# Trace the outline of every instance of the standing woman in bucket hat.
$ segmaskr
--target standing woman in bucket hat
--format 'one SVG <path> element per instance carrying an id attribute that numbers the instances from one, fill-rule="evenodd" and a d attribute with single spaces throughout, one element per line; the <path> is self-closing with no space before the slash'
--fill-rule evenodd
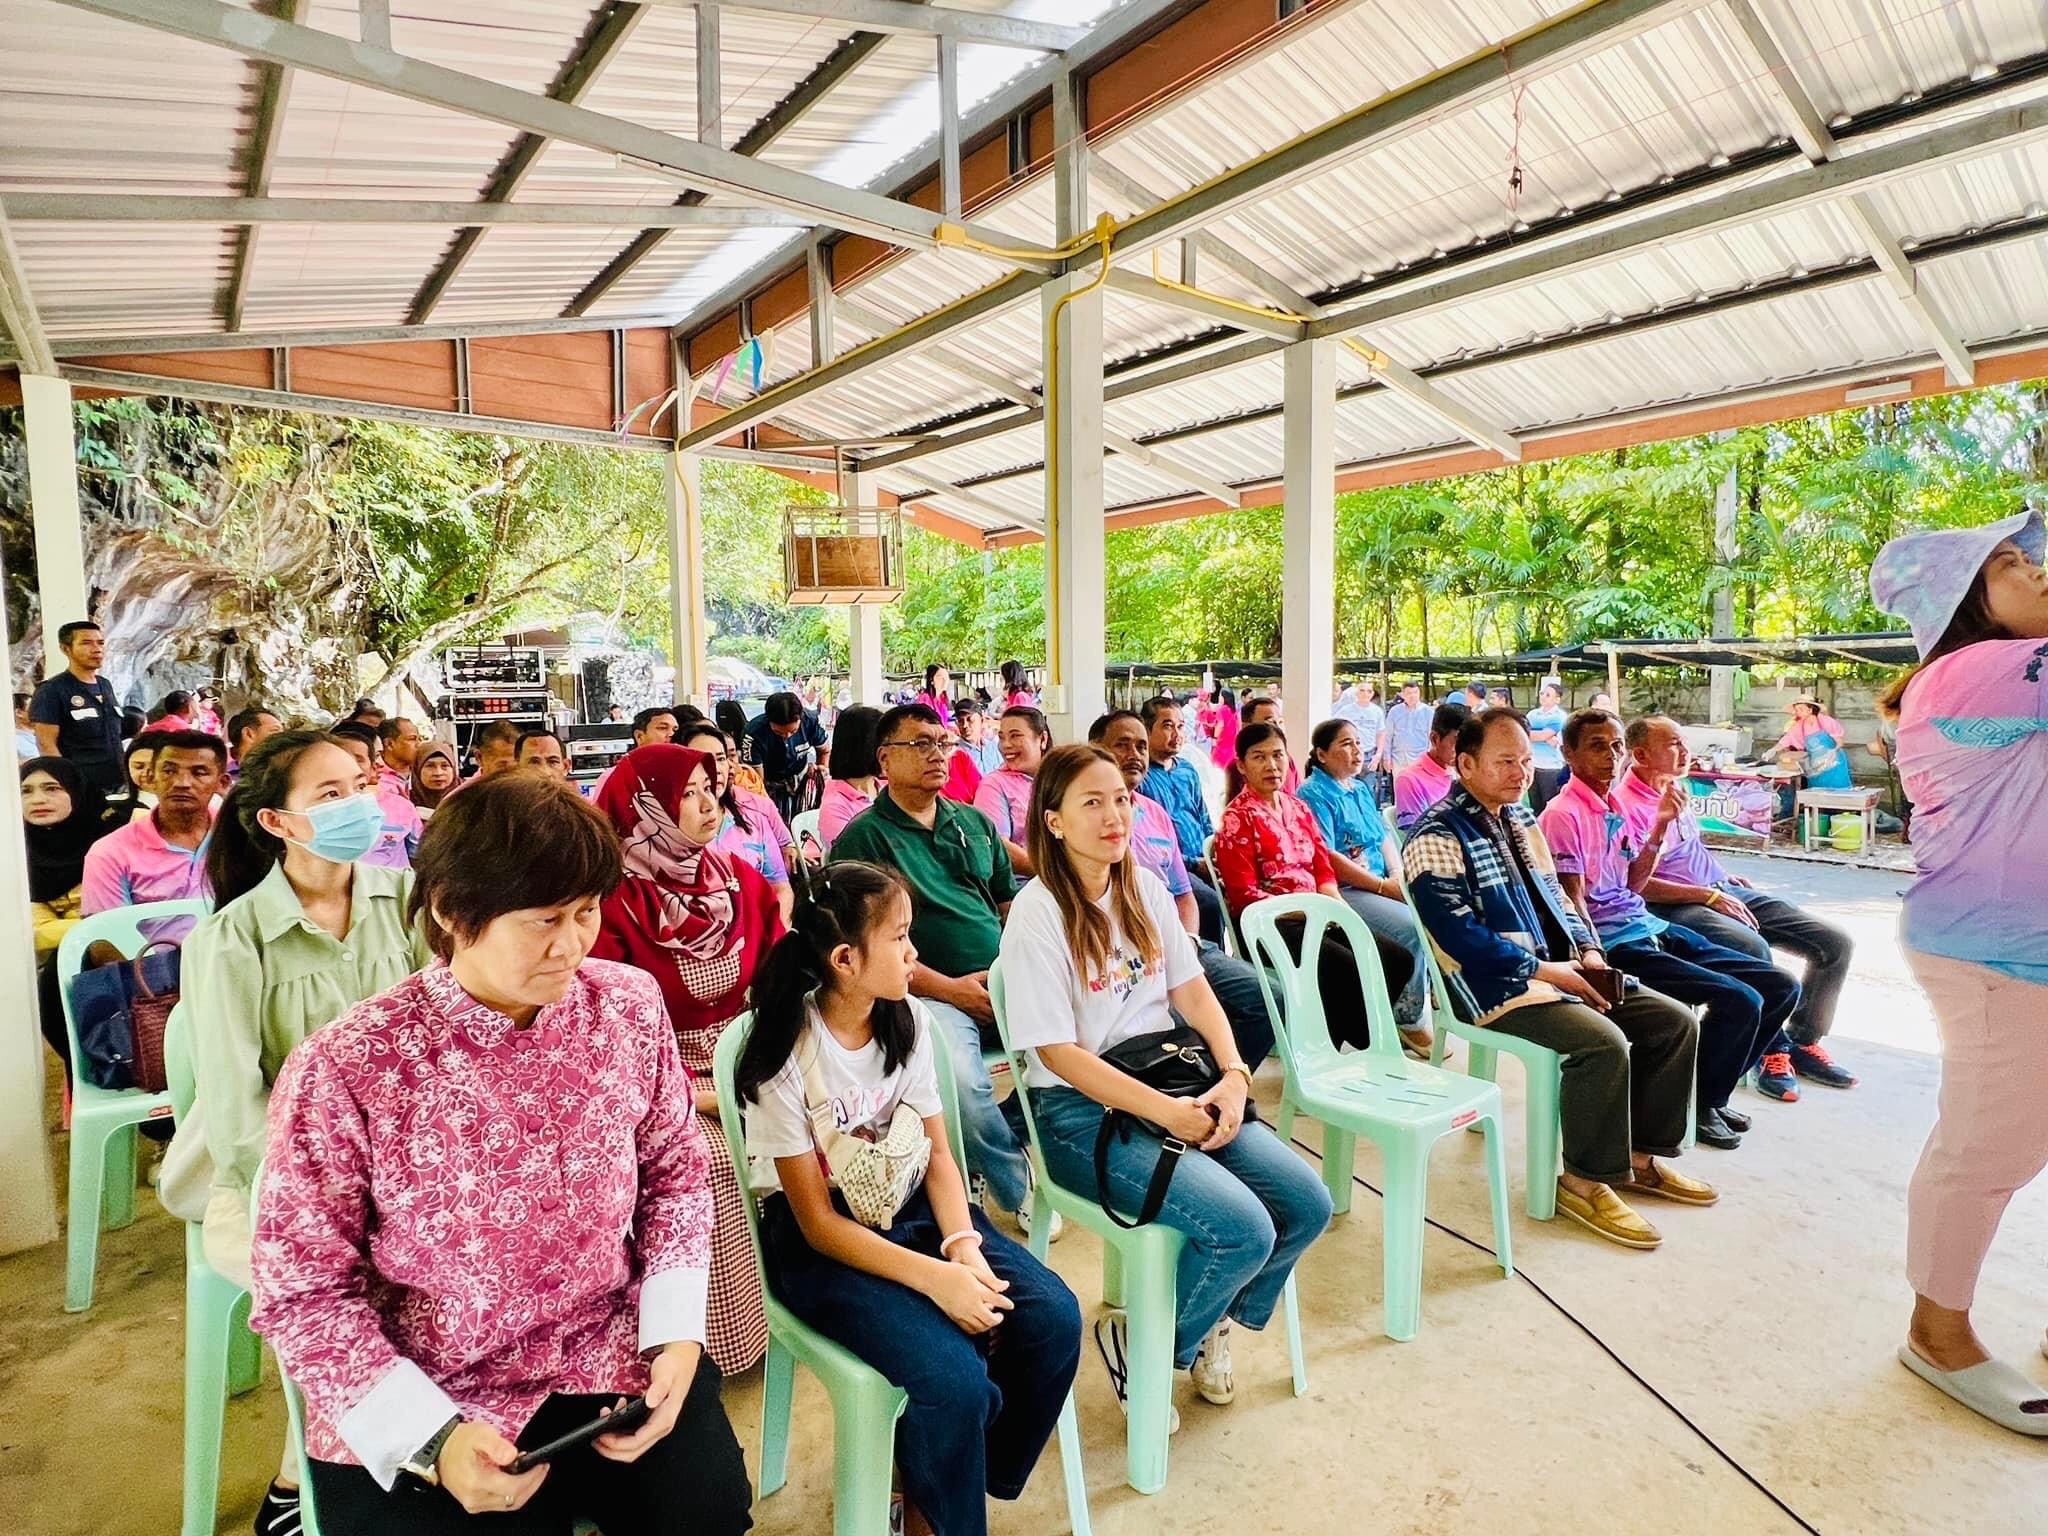
<path id="1" fill-rule="evenodd" d="M 2048 841 L 2040 834 L 2048 822 L 2048 585 L 2042 516 L 2031 509 L 1978 529 L 1908 534 L 1887 543 L 1872 566 L 1871 587 L 1878 607 L 1907 619 L 1922 661 L 1887 692 L 1880 706 L 1898 724 L 1898 768 L 1916 814 L 1914 848 L 1920 874 L 1905 900 L 1902 930 L 1913 972 L 1933 1005 L 1944 1048 L 1939 1115 L 1908 1187 L 1908 1273 L 1917 1298 L 1901 1360 L 1916 1374 L 1984 1416 L 2019 1433 L 2048 1437 L 2048 1391 L 1988 1352 L 1971 1327 L 1970 1310 L 1981 1267 L 2011 1196 L 2048 1166 Z"/>

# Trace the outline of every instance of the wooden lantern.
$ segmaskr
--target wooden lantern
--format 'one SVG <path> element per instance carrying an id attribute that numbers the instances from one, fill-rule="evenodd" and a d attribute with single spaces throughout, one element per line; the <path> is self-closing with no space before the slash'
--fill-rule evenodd
<path id="1" fill-rule="evenodd" d="M 785 583 L 788 602 L 794 605 L 839 604 L 888 604 L 902 594 L 902 524 L 900 510 L 792 504 L 785 513 Z"/>

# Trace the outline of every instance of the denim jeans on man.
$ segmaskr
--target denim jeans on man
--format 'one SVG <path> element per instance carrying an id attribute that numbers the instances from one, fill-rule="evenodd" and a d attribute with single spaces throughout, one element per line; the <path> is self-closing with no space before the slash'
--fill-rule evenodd
<path id="1" fill-rule="evenodd" d="M 1213 943 L 1201 939 L 1196 945 L 1204 975 L 1225 1015 L 1242 1058 L 1249 1067 L 1256 1069 L 1272 1051 L 1274 1040 L 1273 1027 L 1256 971 L 1250 964 L 1231 955 Z"/>
<path id="2" fill-rule="evenodd" d="M 1331 1220 L 1332 1201 L 1314 1170 L 1264 1124 L 1247 1121 L 1232 1142 L 1215 1153 L 1191 1152 L 1179 1159 L 1158 1220 L 1185 1236 L 1176 1281 L 1175 1367 L 1191 1367 L 1203 1338 L 1227 1315 L 1249 1329 L 1265 1327 L 1297 1260 Z M 1099 1198 L 1093 1155 L 1104 1106 L 1071 1088 L 1033 1089 L 1032 1105 L 1050 1178 L 1065 1188 Z M 1108 1157 L 1111 1202 L 1123 1213 L 1136 1215 L 1152 1177 L 1161 1146 L 1158 1138 L 1134 1129 L 1129 1138 L 1112 1140 Z"/>
<path id="3" fill-rule="evenodd" d="M 1727 884 L 1716 887 L 1741 901 L 1757 920 L 1757 928 L 1701 905 L 1654 904 L 1650 910 L 1671 922 L 1685 926 L 1714 943 L 1768 962 L 1775 946 L 1805 961 L 1800 1000 L 1785 1026 L 1791 1040 L 1799 1045 L 1813 1045 L 1829 1033 L 1853 952 L 1853 941 L 1848 933 L 1810 914 L 1797 905 L 1760 889 Z"/>
<path id="4" fill-rule="evenodd" d="M 1700 1031 L 1697 1061 L 1698 1105 L 1705 1110 L 1725 1107 L 1742 1075 L 1756 1065 L 1766 1047 L 1797 1004 L 1801 990 L 1796 979 L 1765 960 L 1722 947 L 1675 923 L 1652 939 L 1609 946 L 1606 956 L 1610 964 L 1656 991 L 1688 1005 L 1707 1009 Z"/>
<path id="5" fill-rule="evenodd" d="M 997 1232 L 978 1211 L 970 1211 L 988 1266 L 1005 1283 L 1014 1307 L 988 1335 L 968 1335 L 924 1293 L 831 1260 L 810 1247 L 785 1198 L 773 1197 L 762 1206 L 762 1258 L 772 1291 L 799 1317 L 852 1352 L 906 1392 L 909 1401 L 896 1427 L 896 1459 L 906 1496 L 944 1536 L 979 1536 L 987 1530 L 986 1498 L 1018 1499 L 1058 1420 L 1078 1367 L 1081 1331 L 1078 1303 L 1064 1283 L 1019 1245 Z M 921 1186 L 881 1237 L 902 1247 L 936 1258 L 942 1234 Z"/>
<path id="6" fill-rule="evenodd" d="M 947 1030 L 946 1053 L 954 1075 L 964 1143 L 960 1161 L 987 1180 L 991 1197 L 1002 1209 L 1016 1211 L 1022 1207 L 1028 1190 L 1028 1164 L 1025 1152 L 1026 1127 L 1014 1094 L 999 1105 L 984 1057 L 983 1025 L 954 1005 L 928 998 L 919 998 L 937 1026 Z M 987 1038 L 997 1038 L 991 1025 Z"/>

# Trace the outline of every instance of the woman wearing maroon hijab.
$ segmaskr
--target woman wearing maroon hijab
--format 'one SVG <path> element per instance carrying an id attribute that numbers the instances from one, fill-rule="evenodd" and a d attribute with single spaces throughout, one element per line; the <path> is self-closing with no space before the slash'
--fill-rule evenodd
<path id="1" fill-rule="evenodd" d="M 721 1131 L 711 1072 L 712 1053 L 721 1031 L 743 1010 L 754 973 L 783 930 L 774 890 L 756 870 L 714 848 L 725 810 L 713 792 L 716 771 L 708 754 L 670 744 L 651 744 L 629 752 L 607 778 L 595 802 L 617 828 L 623 847 L 624 877 L 602 904 L 600 933 L 591 955 L 632 965 L 656 977 L 677 1035 L 680 1055 L 695 1080 L 695 1102 L 708 1147 L 716 1212 L 710 1281 L 708 1354 L 726 1375 L 752 1368 L 766 1350 L 766 1329 L 759 1280 L 747 1234 L 736 1172 Z"/>

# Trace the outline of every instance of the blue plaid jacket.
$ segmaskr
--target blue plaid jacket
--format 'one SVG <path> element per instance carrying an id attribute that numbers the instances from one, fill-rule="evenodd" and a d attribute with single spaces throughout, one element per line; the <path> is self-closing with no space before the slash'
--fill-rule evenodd
<path id="1" fill-rule="evenodd" d="M 1442 959 L 1454 1003 L 1463 1017 L 1482 1022 L 1510 1005 L 1562 997 L 1534 974 L 1541 959 L 1569 960 L 1599 944 L 1556 883 L 1551 855 L 1532 814 L 1520 805 L 1506 806 L 1497 820 L 1459 783 L 1410 830 L 1402 852 L 1410 897 Z M 1518 841 L 1532 882 L 1519 879 L 1491 825 Z"/>

